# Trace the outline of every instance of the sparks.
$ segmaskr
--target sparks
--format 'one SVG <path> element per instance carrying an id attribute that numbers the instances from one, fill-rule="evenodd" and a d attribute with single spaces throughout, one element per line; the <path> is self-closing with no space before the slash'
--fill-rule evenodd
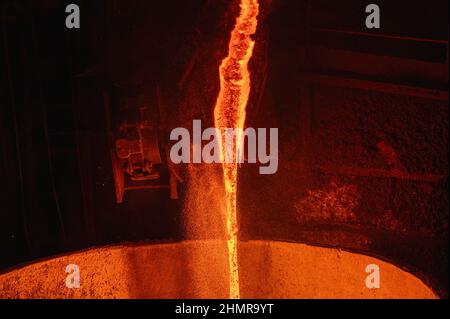
<path id="1" fill-rule="evenodd" d="M 246 108 L 250 92 L 250 73 L 248 69 L 248 62 L 252 56 L 255 43 L 251 38 L 257 28 L 259 9 L 258 0 L 241 0 L 241 10 L 231 35 L 229 46 L 228 56 L 223 60 L 219 69 L 220 79 L 220 90 L 214 110 L 215 126 L 220 133 L 227 128 L 244 129 L 246 115 Z M 237 255 L 237 237 L 238 233 L 237 216 L 237 164 L 236 149 L 241 147 L 243 142 L 239 136 L 235 136 L 233 144 L 233 158 L 232 163 L 225 163 L 225 139 L 221 140 L 221 158 L 223 163 L 223 168 L 226 198 L 227 242 L 230 273 L 230 299 L 239 299 L 240 295 L 239 288 L 239 279 Z"/>

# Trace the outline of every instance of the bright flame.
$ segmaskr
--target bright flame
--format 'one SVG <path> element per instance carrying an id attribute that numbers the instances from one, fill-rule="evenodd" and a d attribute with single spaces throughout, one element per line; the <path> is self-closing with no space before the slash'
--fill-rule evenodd
<path id="1" fill-rule="evenodd" d="M 220 77 L 220 90 L 214 111 L 216 129 L 224 136 L 223 130 L 227 128 L 243 129 L 246 115 L 246 108 L 250 91 L 250 73 L 248 69 L 248 63 L 253 53 L 254 43 L 250 36 L 256 32 L 259 9 L 258 0 L 241 0 L 241 11 L 231 35 L 228 56 L 223 60 L 219 69 Z M 239 299 L 239 278 L 237 258 L 237 235 L 238 231 L 236 202 L 237 188 L 237 149 L 241 149 L 243 141 L 238 134 L 233 139 L 233 160 L 225 164 L 225 141 L 223 137 L 220 144 L 223 167 L 226 196 L 227 238 L 230 272 L 230 298 Z"/>

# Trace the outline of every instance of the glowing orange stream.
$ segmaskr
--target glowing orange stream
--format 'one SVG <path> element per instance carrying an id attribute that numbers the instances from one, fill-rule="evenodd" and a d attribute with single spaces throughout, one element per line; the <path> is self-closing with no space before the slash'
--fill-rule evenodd
<path id="1" fill-rule="evenodd" d="M 241 0 L 241 11 L 231 35 L 228 56 L 223 60 L 219 69 L 220 79 L 220 90 L 214 111 L 216 129 L 223 134 L 225 128 L 243 129 L 246 115 L 246 108 L 250 91 L 250 73 L 248 69 L 248 63 L 253 53 L 254 43 L 250 36 L 256 32 L 259 9 L 258 0 Z M 237 258 L 237 233 L 238 233 L 236 200 L 237 190 L 237 162 L 236 149 L 240 149 L 242 141 L 238 136 L 234 137 L 231 163 L 225 163 L 225 141 L 223 137 L 220 144 L 223 167 L 226 196 L 227 241 L 230 272 L 230 298 L 239 299 L 239 278 Z"/>

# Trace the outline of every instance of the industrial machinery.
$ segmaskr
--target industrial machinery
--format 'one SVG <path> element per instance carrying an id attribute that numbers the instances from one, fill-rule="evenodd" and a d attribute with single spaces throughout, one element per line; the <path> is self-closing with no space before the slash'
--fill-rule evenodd
<path id="1" fill-rule="evenodd" d="M 152 189 L 169 188 L 168 182 L 165 181 L 162 162 L 158 135 L 157 116 L 152 114 L 148 99 L 144 97 L 126 97 L 120 99 L 118 109 L 115 113 L 116 118 L 113 131 L 110 135 L 112 140 L 112 150 L 111 154 L 115 181 L 116 199 L 117 203 L 122 203 L 126 191 L 145 189 Z"/>

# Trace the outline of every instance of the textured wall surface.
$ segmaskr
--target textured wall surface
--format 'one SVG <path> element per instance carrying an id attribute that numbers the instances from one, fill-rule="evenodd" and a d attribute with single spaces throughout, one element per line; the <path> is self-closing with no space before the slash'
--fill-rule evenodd
<path id="1" fill-rule="evenodd" d="M 228 298 L 228 281 L 227 262 L 222 241 L 190 241 L 173 244 L 118 246 L 93 249 L 40 262 L 0 275 L 0 298 L 205 298 Z M 239 261 L 240 265 L 240 285 L 242 298 L 435 298 L 433 292 L 416 277 L 390 264 L 374 258 L 333 249 L 281 242 L 251 241 L 240 243 Z M 80 267 L 81 281 L 81 289 L 67 289 L 65 285 L 66 276 L 65 269 L 68 264 L 76 264 Z M 380 268 L 380 289 L 367 289 L 365 285 L 367 274 L 365 269 L 368 264 L 377 264 Z"/>

